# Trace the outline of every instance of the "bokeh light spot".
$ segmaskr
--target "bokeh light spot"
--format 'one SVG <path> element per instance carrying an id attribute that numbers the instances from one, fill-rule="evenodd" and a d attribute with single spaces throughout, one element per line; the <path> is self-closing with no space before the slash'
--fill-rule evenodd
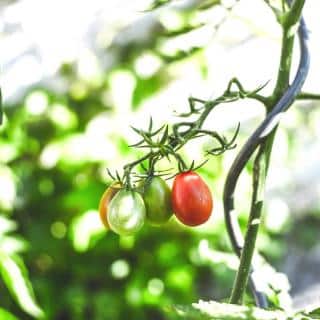
<path id="1" fill-rule="evenodd" d="M 41 254 L 35 261 L 38 268 L 43 272 L 47 271 L 52 266 L 53 262 L 53 261 L 52 257 L 47 254 Z"/>
<path id="2" fill-rule="evenodd" d="M 57 104 L 53 104 L 50 108 L 50 117 L 52 122 L 58 127 L 62 129 L 66 129 L 73 128 L 77 125 L 77 119 L 74 113 L 69 110 L 66 105 L 55 103 Z"/>
<path id="3" fill-rule="evenodd" d="M 150 53 L 146 53 L 138 57 L 135 62 L 135 66 L 134 66 L 137 73 L 140 77 L 145 78 L 151 77 L 153 75 L 158 71 L 161 66 L 161 60 L 155 55 Z"/>
<path id="4" fill-rule="evenodd" d="M 59 221 L 57 221 L 52 224 L 50 229 L 52 236 L 58 239 L 61 239 L 65 237 L 67 231 L 67 227 L 66 226 L 63 222 Z"/>
<path id="5" fill-rule="evenodd" d="M 99 218 L 99 213 L 95 210 L 90 210 L 85 212 L 81 215 L 74 218 L 72 222 L 71 229 L 71 237 L 75 250 L 79 252 L 86 252 L 89 248 L 90 244 L 92 244 L 92 240 L 97 238 L 97 236 L 101 236 L 105 233 L 105 229 Z"/>
<path id="6" fill-rule="evenodd" d="M 158 296 L 162 294 L 164 290 L 164 285 L 163 281 L 157 278 L 152 278 L 154 279 L 149 280 L 148 285 L 148 291 L 153 295 Z"/>
<path id="7" fill-rule="evenodd" d="M 40 159 L 39 159 L 41 167 L 48 169 L 53 168 L 57 163 L 61 155 L 61 149 L 60 149 L 58 144 L 52 143 L 53 144 L 49 144 L 45 147 L 40 155 Z"/>
<path id="8" fill-rule="evenodd" d="M 268 230 L 274 232 L 281 232 L 287 225 L 289 218 L 290 213 L 289 210 L 288 204 L 282 199 L 278 198 L 273 198 L 268 202 L 267 209 L 267 213 L 265 217 L 265 224 Z"/>
<path id="9" fill-rule="evenodd" d="M 45 178 L 41 180 L 40 180 L 38 185 L 39 191 L 42 195 L 51 195 L 53 193 L 54 189 L 54 184 L 52 180 Z"/>
<path id="10" fill-rule="evenodd" d="M 27 96 L 25 103 L 26 110 L 27 110 L 29 114 L 34 115 L 40 115 L 45 112 L 48 106 L 48 98 L 46 94 L 44 92 L 40 91 L 34 91 Z"/>
<path id="11" fill-rule="evenodd" d="M 142 293 L 140 289 L 140 288 L 133 286 L 131 287 L 129 287 L 126 292 L 126 299 L 130 305 L 137 306 L 141 304 L 142 298 Z"/>
<path id="12" fill-rule="evenodd" d="M 122 279 L 128 276 L 128 275 L 130 271 L 130 267 L 127 261 L 120 259 L 122 260 L 117 260 L 111 264 L 111 273 L 114 279 Z"/>

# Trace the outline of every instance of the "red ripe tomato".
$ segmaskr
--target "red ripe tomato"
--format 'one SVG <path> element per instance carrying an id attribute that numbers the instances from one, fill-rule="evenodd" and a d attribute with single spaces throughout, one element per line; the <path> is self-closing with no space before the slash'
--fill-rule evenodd
<path id="1" fill-rule="evenodd" d="M 190 226 L 197 226 L 202 224 L 208 220 L 211 214 L 213 207 L 213 201 L 211 193 L 208 187 L 199 175 L 192 171 L 184 172 L 177 175 L 173 183 L 172 193 L 171 198 L 173 211 L 177 218 L 184 224 Z"/>

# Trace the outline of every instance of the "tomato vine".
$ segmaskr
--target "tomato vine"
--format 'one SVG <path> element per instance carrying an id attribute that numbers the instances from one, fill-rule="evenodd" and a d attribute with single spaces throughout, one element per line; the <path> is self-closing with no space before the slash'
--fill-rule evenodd
<path id="1" fill-rule="evenodd" d="M 174 211 L 179 220 L 188 225 L 197 225 L 206 221 L 212 211 L 212 204 L 206 188 L 199 182 L 199 189 L 205 190 L 201 196 L 208 195 L 207 208 L 201 206 L 195 209 L 198 199 L 192 199 L 192 204 L 186 207 L 178 201 L 181 194 L 187 194 L 192 198 L 194 190 L 188 188 L 186 183 L 181 190 L 177 187 L 178 181 L 197 168 L 193 161 L 190 167 L 186 164 L 179 152 L 189 141 L 205 136 L 212 138 L 217 143 L 216 147 L 206 151 L 206 156 L 217 156 L 234 148 L 240 125 L 238 125 L 233 136 L 229 140 L 216 131 L 203 128 L 205 122 L 209 114 L 220 104 L 231 103 L 241 99 L 255 99 L 265 107 L 266 115 L 262 122 L 248 139 L 235 159 L 228 173 L 225 184 L 223 198 L 225 218 L 228 233 L 234 252 L 241 258 L 231 295 L 230 303 L 241 305 L 248 281 L 258 307 L 267 308 L 268 304 L 265 294 L 259 291 L 252 275 L 254 268 L 252 263 L 264 200 L 264 187 L 270 161 L 271 152 L 276 131 L 282 115 L 292 104 L 297 99 L 319 99 L 318 95 L 310 93 L 302 93 L 301 89 L 307 77 L 310 61 L 307 42 L 308 32 L 301 13 L 306 0 L 282 1 L 282 11 L 272 6 L 269 1 L 264 0 L 274 13 L 278 22 L 282 28 L 282 45 L 279 69 L 275 86 L 270 96 L 263 96 L 260 92 L 268 83 L 262 85 L 256 89 L 250 91 L 246 90 L 237 78 L 231 79 L 222 95 L 213 100 L 205 100 L 193 97 L 189 98 L 187 111 L 178 115 L 184 120 L 170 126 L 165 125 L 154 130 L 152 117 L 147 130 L 131 127 L 140 136 L 140 140 L 131 147 L 149 150 L 142 157 L 124 166 L 122 174 L 112 174 L 109 170 L 109 175 L 122 183 L 127 192 L 136 190 L 136 181 L 150 180 L 157 176 L 176 177 L 171 197 Z M 245 236 L 241 234 L 234 210 L 234 195 L 240 174 L 256 151 L 254 162 L 251 205 Z M 294 80 L 290 85 L 289 79 L 291 70 L 294 39 L 297 32 L 300 46 L 300 61 Z M 171 169 L 165 170 L 157 170 L 157 163 L 164 158 L 176 161 L 178 170 L 172 175 Z M 194 220 L 195 216 L 189 217 L 189 212 L 200 211 L 199 216 Z M 135 169 L 138 165 L 144 169 L 144 174 L 138 174 Z M 156 3 L 155 9 L 169 1 Z M 170 216 L 168 205 L 166 219 Z M 196 116 L 196 120 L 190 119 Z"/>

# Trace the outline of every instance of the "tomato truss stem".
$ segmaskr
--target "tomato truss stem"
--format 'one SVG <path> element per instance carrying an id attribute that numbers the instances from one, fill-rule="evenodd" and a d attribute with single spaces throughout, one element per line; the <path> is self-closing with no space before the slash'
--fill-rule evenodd
<path id="1" fill-rule="evenodd" d="M 157 162 L 164 158 L 169 160 L 174 159 L 177 163 L 179 172 L 188 170 L 188 166 L 178 152 L 187 143 L 191 140 L 201 137 L 206 136 L 213 138 L 218 144 L 218 146 L 206 152 L 206 155 L 219 155 L 235 147 L 235 141 L 239 132 L 240 126 L 239 123 L 233 136 L 229 141 L 222 135 L 215 131 L 208 130 L 203 128 L 205 121 L 214 108 L 220 104 L 234 102 L 238 100 L 247 98 L 257 100 L 264 103 L 264 105 L 268 105 L 268 99 L 257 93 L 264 88 L 265 84 L 252 91 L 246 91 L 237 78 L 232 78 L 228 84 L 226 89 L 222 95 L 213 100 L 205 100 L 193 97 L 188 98 L 189 107 L 189 111 L 178 115 L 182 118 L 189 118 L 190 116 L 199 115 L 197 119 L 193 121 L 183 121 L 173 124 L 170 131 L 168 125 L 161 126 L 159 129 L 153 129 L 153 121 L 151 117 L 148 130 L 143 130 L 132 127 L 135 132 L 141 137 L 140 141 L 130 146 L 132 147 L 149 149 L 149 152 L 140 158 L 130 163 L 126 164 L 123 168 L 123 179 L 122 183 L 129 189 L 133 188 L 131 181 L 131 175 L 137 176 L 133 169 L 137 166 L 142 164 L 149 159 L 149 166 L 147 172 L 152 175 L 156 172 L 155 167 Z M 194 168 L 194 162 L 189 168 Z"/>

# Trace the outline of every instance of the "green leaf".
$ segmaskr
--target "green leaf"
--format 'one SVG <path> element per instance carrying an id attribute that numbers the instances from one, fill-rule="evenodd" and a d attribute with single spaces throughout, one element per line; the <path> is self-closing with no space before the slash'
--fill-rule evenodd
<path id="1" fill-rule="evenodd" d="M 150 6 L 145 10 L 144 10 L 145 12 L 154 10 L 159 8 L 168 4 L 171 0 L 154 0 Z"/>
<path id="2" fill-rule="evenodd" d="M 168 125 L 166 125 L 164 132 L 161 138 L 160 143 L 161 145 L 165 143 L 168 138 L 168 134 L 169 130 Z"/>
<path id="3" fill-rule="evenodd" d="M 209 9 L 214 6 L 222 4 L 220 0 L 208 0 L 201 3 L 201 5 L 197 8 L 200 10 L 205 10 Z"/>
<path id="4" fill-rule="evenodd" d="M 0 216 L 0 237 L 9 232 L 14 231 L 17 227 L 16 223 L 13 221 L 3 216 Z"/>
<path id="5" fill-rule="evenodd" d="M 224 303 L 220 303 L 213 301 L 206 302 L 201 300 L 197 303 L 195 303 L 190 306 L 175 306 L 169 310 L 169 313 L 176 315 L 174 319 L 195 320 L 237 320 L 241 319 L 246 320 L 275 320 L 298 319 L 286 314 L 282 311 L 278 310 L 266 310 L 254 307 L 235 305 Z"/>
<path id="6" fill-rule="evenodd" d="M 188 25 L 184 26 L 181 28 L 174 30 L 165 31 L 163 35 L 165 37 L 171 38 L 172 37 L 180 36 L 198 29 L 206 25 L 204 23 L 200 23 L 196 25 Z"/>
<path id="7" fill-rule="evenodd" d="M 9 312 L 4 309 L 0 308 L 0 320 L 19 320 L 16 317 Z"/>
<path id="8" fill-rule="evenodd" d="M 305 308 L 304 312 L 302 313 L 309 317 L 313 317 L 309 319 L 320 319 L 320 307 L 316 308 L 312 307 L 313 308 L 307 307 L 309 308 Z"/>
<path id="9" fill-rule="evenodd" d="M 28 244 L 23 238 L 19 236 L 16 236 L 6 235 L 12 231 L 16 230 L 17 226 L 17 224 L 13 221 L 4 216 L 0 216 L 0 253 L 4 253 L 9 255 L 15 253 L 21 252 L 26 250 L 28 248 Z"/>
<path id="10" fill-rule="evenodd" d="M 309 314 L 314 316 L 318 316 L 320 319 L 320 307 L 318 307 L 318 308 L 310 312 Z"/>
<path id="11" fill-rule="evenodd" d="M 25 252 L 28 247 L 28 243 L 22 238 L 18 236 L 2 236 L 0 239 L 0 251 L 1 253 L 5 253 L 9 255 L 16 253 Z"/>
<path id="12" fill-rule="evenodd" d="M 8 289 L 22 309 L 30 315 L 36 318 L 40 318 L 44 315 L 43 312 L 36 302 L 35 299 L 34 294 L 31 283 L 28 276 L 28 272 L 23 262 L 19 257 L 15 255 L 10 256 L 2 253 L 0 255 L 0 272 L 5 283 Z"/>
<path id="13" fill-rule="evenodd" d="M 202 47 L 191 47 L 190 49 L 186 50 L 181 50 L 177 51 L 174 55 L 169 55 L 159 52 L 157 52 L 160 58 L 166 63 L 172 63 L 183 60 L 183 59 L 188 58 L 194 54 L 197 53 L 203 49 Z"/>

